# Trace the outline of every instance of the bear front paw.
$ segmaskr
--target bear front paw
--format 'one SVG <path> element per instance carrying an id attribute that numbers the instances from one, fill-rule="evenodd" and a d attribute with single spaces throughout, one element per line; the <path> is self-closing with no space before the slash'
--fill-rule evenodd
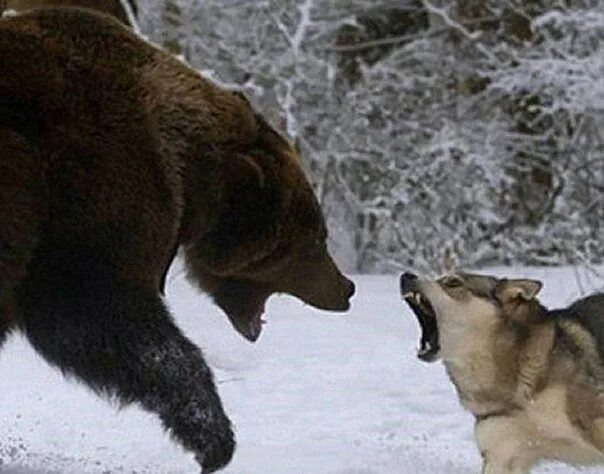
<path id="1" fill-rule="evenodd" d="M 207 444 L 202 452 L 196 455 L 196 459 L 202 468 L 202 474 L 209 474 L 218 471 L 228 465 L 233 456 L 235 448 L 235 443 L 234 436 L 230 428 L 228 430 L 217 434 Z"/>

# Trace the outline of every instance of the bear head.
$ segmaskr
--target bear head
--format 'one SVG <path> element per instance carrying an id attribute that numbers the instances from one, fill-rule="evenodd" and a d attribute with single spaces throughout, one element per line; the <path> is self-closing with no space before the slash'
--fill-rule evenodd
<path id="1" fill-rule="evenodd" d="M 294 148 L 261 117 L 256 115 L 257 135 L 255 143 L 243 153 L 230 153 L 218 161 L 216 176 L 220 184 L 216 207 L 207 227 L 183 246 L 189 277 L 204 290 L 227 315 L 237 331 L 250 341 L 257 341 L 262 329 L 265 303 L 274 292 L 292 295 L 317 308 L 334 311 L 347 311 L 355 289 L 354 284 L 342 274 L 332 259 L 326 244 L 328 234 L 320 206 L 303 171 Z"/>

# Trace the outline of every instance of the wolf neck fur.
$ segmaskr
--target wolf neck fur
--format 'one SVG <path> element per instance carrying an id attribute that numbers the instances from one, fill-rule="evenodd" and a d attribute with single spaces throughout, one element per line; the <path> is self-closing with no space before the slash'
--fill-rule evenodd
<path id="1" fill-rule="evenodd" d="M 502 319 L 496 321 L 484 322 L 467 332 L 449 333 L 442 333 L 443 360 L 447 370 L 458 392 L 462 404 L 476 416 L 512 409 L 529 401 L 538 389 L 543 374 L 547 372 L 556 331 L 553 323 L 542 323 L 528 331 Z"/>
<path id="2" fill-rule="evenodd" d="M 447 342 L 447 337 L 442 335 L 443 359 L 447 371 L 457 390 L 462 405 L 474 414 L 479 415 L 504 409 L 507 405 L 513 391 L 511 379 L 502 387 L 499 383 L 502 378 L 497 354 L 493 349 L 497 344 L 497 329 L 493 328 L 479 338 L 472 339 L 465 337 L 460 340 Z"/>

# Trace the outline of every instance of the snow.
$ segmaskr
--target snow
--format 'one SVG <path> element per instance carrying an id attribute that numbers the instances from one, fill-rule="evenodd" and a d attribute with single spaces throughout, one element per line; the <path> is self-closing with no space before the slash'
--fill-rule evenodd
<path id="1" fill-rule="evenodd" d="M 235 425 L 239 445 L 235 459 L 224 474 L 311 474 L 478 473 L 481 462 L 473 440 L 471 416 L 463 411 L 440 363 L 428 365 L 416 359 L 418 329 L 412 314 L 400 301 L 396 276 L 355 276 L 359 288 L 352 311 L 346 315 L 323 314 L 288 297 L 273 297 L 268 308 L 268 325 L 256 346 L 243 341 L 231 328 L 225 317 L 204 297 L 197 294 L 178 272 L 171 274 L 168 299 L 179 324 L 194 341 L 202 347 L 219 380 L 219 389 Z M 119 411 L 75 381 L 65 381 L 58 371 L 49 368 L 18 335 L 9 341 L 0 356 L 0 474 L 36 474 L 139 473 L 181 474 L 199 471 L 192 457 L 171 442 L 154 417 L 133 406 Z M 590 284 L 585 272 L 579 280 L 574 269 L 522 269 L 493 271 L 510 276 L 521 275 L 545 279 L 543 301 L 550 306 L 567 304 Z M 567 466 L 550 464 L 536 472 L 561 474 L 575 472 Z M 597 469 L 585 469 L 586 473 L 602 472 Z"/>

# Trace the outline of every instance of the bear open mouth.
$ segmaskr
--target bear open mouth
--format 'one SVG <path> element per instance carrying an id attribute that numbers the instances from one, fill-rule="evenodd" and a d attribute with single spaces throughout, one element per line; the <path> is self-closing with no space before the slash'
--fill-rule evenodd
<path id="1" fill-rule="evenodd" d="M 436 359 L 440 349 L 438 328 L 434 310 L 428 299 L 418 291 L 413 291 L 404 294 L 403 298 L 410 307 L 416 316 L 420 325 L 422 332 L 419 349 L 417 354 L 418 358 L 426 362 L 432 362 Z"/>
<path id="2" fill-rule="evenodd" d="M 267 323 L 264 318 L 265 308 L 263 303 L 257 307 L 252 309 L 248 314 L 244 315 L 239 314 L 235 317 L 230 317 L 236 330 L 246 339 L 250 342 L 256 342 L 260 337 L 263 327 Z"/>
<path id="3" fill-rule="evenodd" d="M 266 322 L 264 318 L 266 302 L 271 293 L 265 288 L 255 283 L 239 280 L 226 280 L 213 294 L 214 302 L 225 312 L 234 328 L 249 342 L 256 342 L 260 337 L 263 327 Z"/>
<path id="4" fill-rule="evenodd" d="M 242 331 L 242 335 L 247 338 L 251 342 L 256 342 L 261 334 L 263 327 L 266 324 L 266 320 L 263 318 L 265 309 L 263 304 L 250 319 L 250 322 L 246 330 Z"/>

